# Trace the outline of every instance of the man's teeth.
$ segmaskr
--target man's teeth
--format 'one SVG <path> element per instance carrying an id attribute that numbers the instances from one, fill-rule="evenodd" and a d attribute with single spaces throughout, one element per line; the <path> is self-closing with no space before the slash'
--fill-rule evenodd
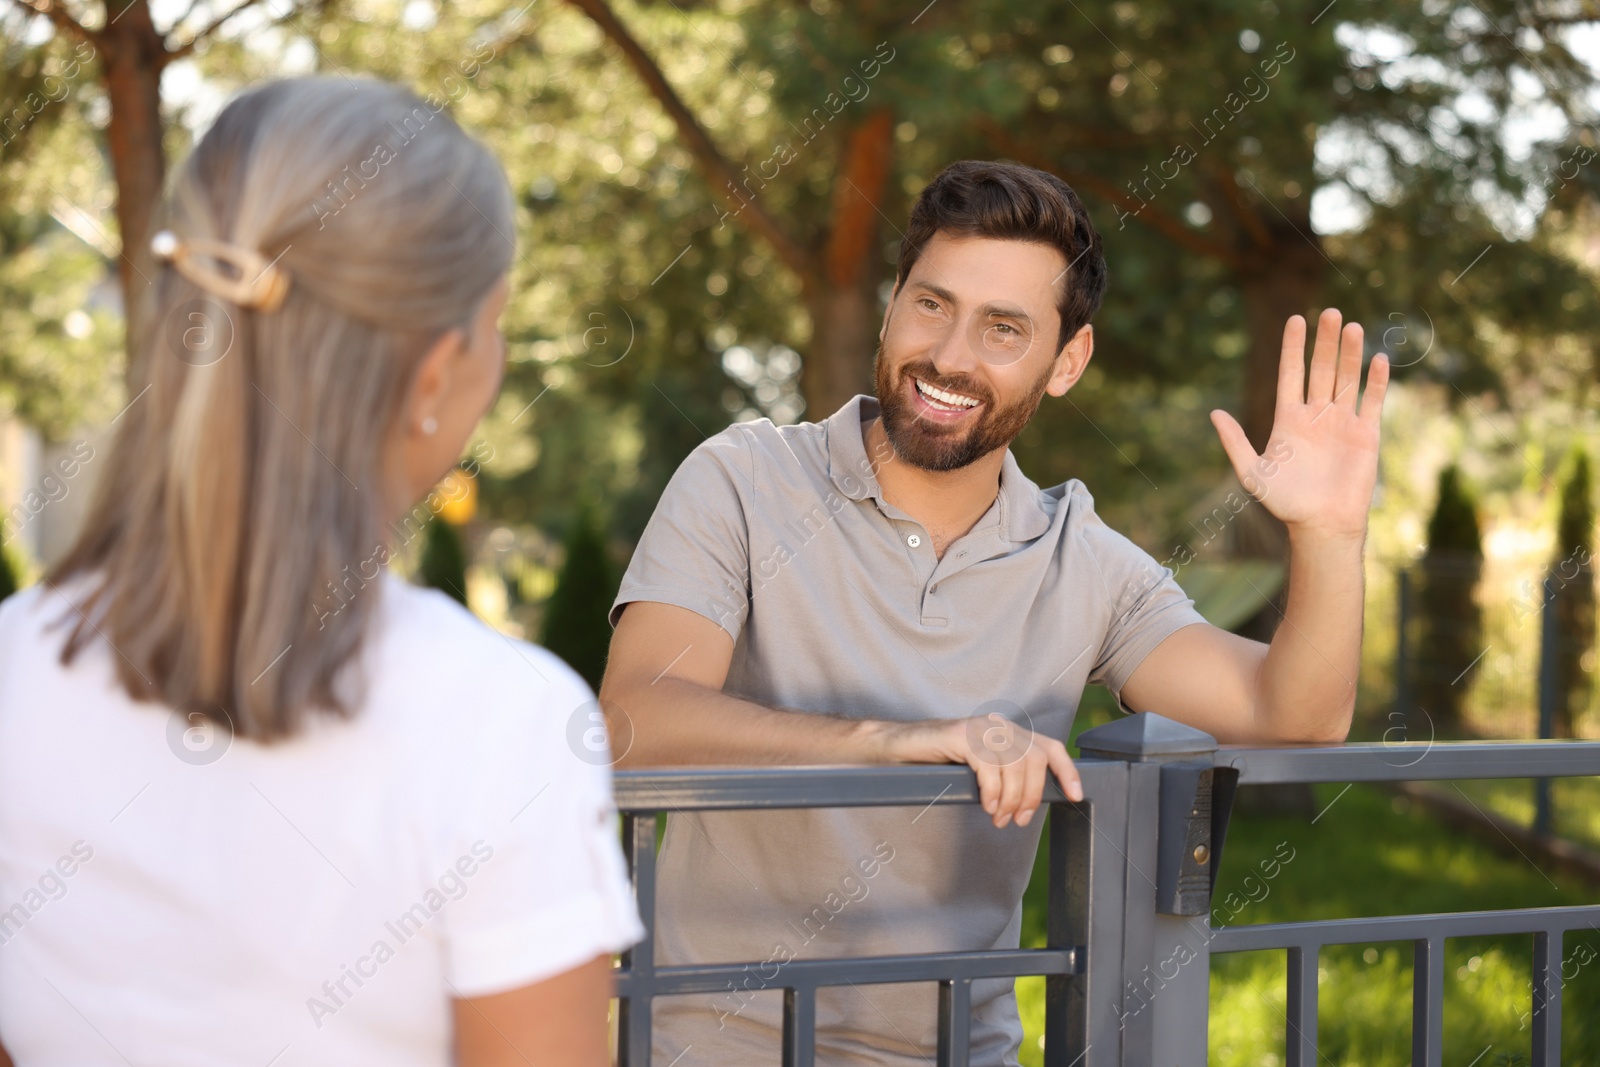
<path id="1" fill-rule="evenodd" d="M 939 402 L 943 405 L 954 408 L 970 408 L 980 404 L 979 400 L 933 387 L 919 379 L 913 379 L 919 392 L 925 397 Z"/>

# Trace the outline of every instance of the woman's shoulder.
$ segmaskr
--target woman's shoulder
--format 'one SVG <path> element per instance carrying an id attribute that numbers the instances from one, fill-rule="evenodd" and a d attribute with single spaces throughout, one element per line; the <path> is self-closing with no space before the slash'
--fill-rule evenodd
<path id="1" fill-rule="evenodd" d="M 427 703 L 429 716 L 446 712 L 453 723 L 473 731 L 527 733 L 559 730 L 596 700 L 585 680 L 556 655 L 539 646 L 496 631 L 446 594 L 416 586 L 392 574 L 384 584 L 385 602 L 376 619 L 367 663 L 367 679 L 377 706 Z"/>

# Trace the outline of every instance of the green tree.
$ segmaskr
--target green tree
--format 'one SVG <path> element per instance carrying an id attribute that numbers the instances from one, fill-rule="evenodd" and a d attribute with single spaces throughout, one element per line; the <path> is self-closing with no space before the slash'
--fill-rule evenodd
<path id="1" fill-rule="evenodd" d="M 1436 724 L 1453 732 L 1460 732 L 1466 692 L 1481 651 L 1482 616 L 1475 596 L 1484 558 L 1475 498 L 1454 463 L 1439 474 L 1437 502 L 1427 527 L 1427 547 L 1420 565 L 1420 580 L 1417 600 L 1421 633 L 1416 658 L 1416 700 Z"/>
<path id="2" fill-rule="evenodd" d="M 19 580 L 16 567 L 11 554 L 6 548 L 0 546 L 0 602 L 16 592 L 19 587 Z"/>
<path id="3" fill-rule="evenodd" d="M 592 688 L 598 689 L 604 672 L 611 635 L 608 612 L 621 580 L 608 554 L 602 527 L 593 509 L 582 508 L 565 541 L 565 559 L 554 590 L 546 606 L 541 643 L 580 673 Z"/>
<path id="4" fill-rule="evenodd" d="M 1558 589 L 1553 603 L 1545 608 L 1558 612 L 1559 654 L 1559 698 L 1556 709 L 1556 736 L 1574 737 L 1582 713 L 1587 708 L 1593 687 L 1596 602 L 1592 557 L 1595 519 L 1592 479 L 1588 454 L 1580 445 L 1569 455 L 1567 475 L 1562 481 L 1556 559 L 1552 564 L 1552 576 Z"/>
<path id="5" fill-rule="evenodd" d="M 466 556 L 460 535 L 452 524 L 436 515 L 429 523 L 417 573 L 420 584 L 442 591 L 463 605 L 467 605 L 466 584 Z"/>

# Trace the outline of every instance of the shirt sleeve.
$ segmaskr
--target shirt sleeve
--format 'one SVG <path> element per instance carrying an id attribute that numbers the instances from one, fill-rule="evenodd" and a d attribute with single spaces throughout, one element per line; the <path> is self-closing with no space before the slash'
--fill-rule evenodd
<path id="1" fill-rule="evenodd" d="M 473 738 L 470 797 L 448 837 L 455 843 L 439 883 L 449 901 L 444 908 L 446 968 L 452 996 L 471 997 L 503 992 L 553 977 L 601 955 L 623 950 L 644 935 L 631 892 L 611 794 L 610 755 L 597 702 L 585 682 L 556 657 L 538 648 L 521 646 L 551 681 L 533 700 L 508 701 L 505 713 L 491 714 L 486 735 Z"/>
<path id="2" fill-rule="evenodd" d="M 744 503 L 754 487 L 753 452 L 742 431 L 736 425 L 707 440 L 685 459 L 669 482 L 635 550 L 609 615 L 614 626 L 628 602 L 657 601 L 691 610 L 715 622 L 737 640 L 748 616 L 750 603 L 749 527 Z"/>
<path id="3" fill-rule="evenodd" d="M 1080 531 L 1102 580 L 1108 607 L 1106 630 L 1087 681 L 1106 686 L 1125 713 L 1134 712 L 1122 701 L 1121 690 L 1144 658 L 1177 629 L 1206 621 L 1177 582 L 1173 570 L 1162 564 L 1091 512 Z"/>

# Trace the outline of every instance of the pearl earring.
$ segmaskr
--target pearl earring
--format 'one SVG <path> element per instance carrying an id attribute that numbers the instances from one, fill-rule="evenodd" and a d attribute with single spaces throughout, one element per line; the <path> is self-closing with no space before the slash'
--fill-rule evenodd
<path id="1" fill-rule="evenodd" d="M 431 415 L 423 418 L 420 425 L 421 432 L 425 435 L 432 435 L 437 431 L 438 427 L 437 420 Z"/>

